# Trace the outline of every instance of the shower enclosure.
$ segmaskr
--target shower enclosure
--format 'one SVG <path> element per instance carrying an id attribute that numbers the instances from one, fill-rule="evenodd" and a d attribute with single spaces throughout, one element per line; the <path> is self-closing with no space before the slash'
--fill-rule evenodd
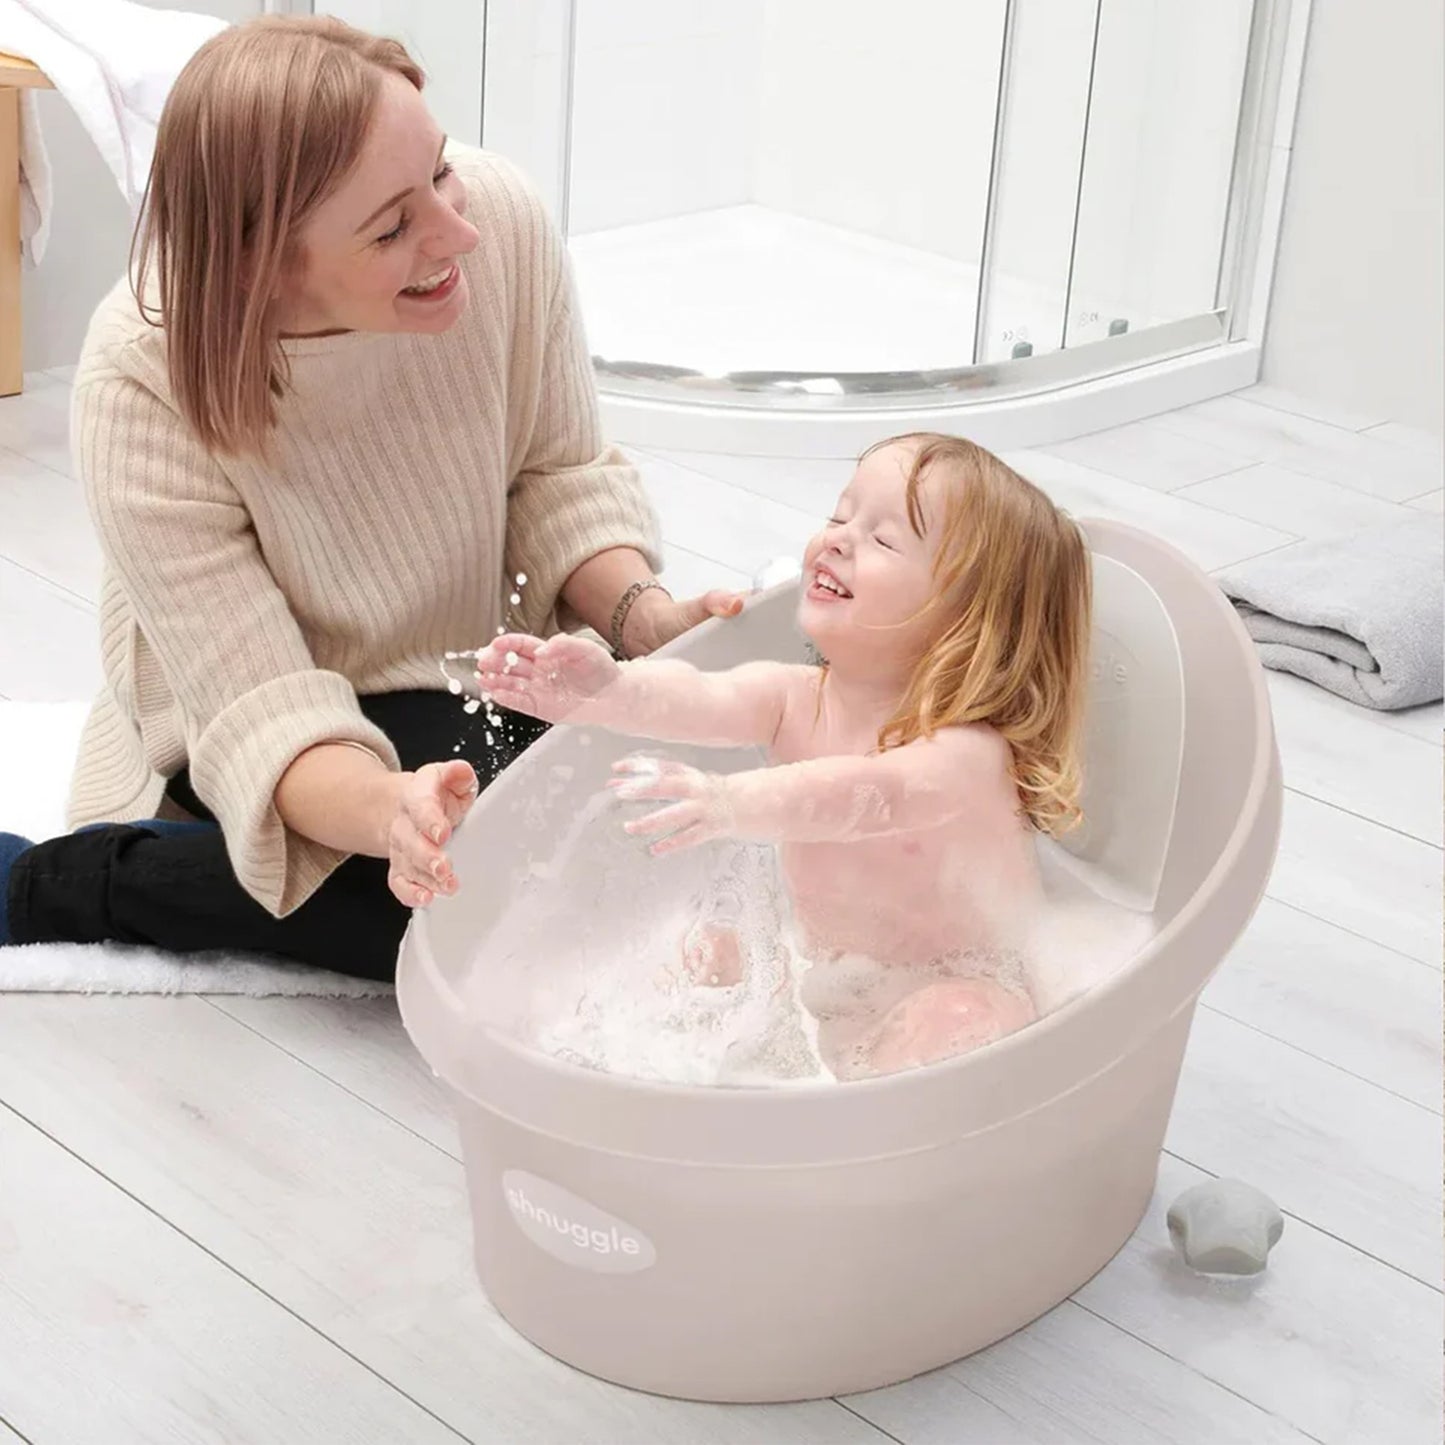
<path id="1" fill-rule="evenodd" d="M 567 233 L 610 431 L 625 440 L 720 450 L 829 455 L 912 425 L 964 431 L 994 445 L 1034 444 L 1236 387 L 1255 379 L 1308 0 L 672 0 L 318 0 L 315 7 L 406 40 L 428 70 L 431 105 L 449 133 L 509 155 L 534 178 Z"/>

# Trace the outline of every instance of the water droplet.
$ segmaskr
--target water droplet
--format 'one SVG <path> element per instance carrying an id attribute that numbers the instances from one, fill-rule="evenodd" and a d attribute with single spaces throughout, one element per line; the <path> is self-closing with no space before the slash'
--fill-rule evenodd
<path id="1" fill-rule="evenodd" d="M 486 743 L 490 747 L 495 746 L 493 735 L 490 730 L 486 730 L 484 734 Z"/>
<path id="2" fill-rule="evenodd" d="M 481 706 L 480 699 L 470 699 L 464 705 L 464 712 L 470 715 L 478 711 Z"/>
<path id="3" fill-rule="evenodd" d="M 510 597 L 510 601 L 512 605 L 518 605 L 521 601 L 521 597 L 519 593 L 513 592 Z"/>
<path id="4" fill-rule="evenodd" d="M 505 661 L 508 668 L 516 665 L 519 660 L 518 656 L 513 650 L 506 653 Z"/>
<path id="5" fill-rule="evenodd" d="M 528 580 L 527 575 L 523 572 L 519 572 L 516 576 L 516 584 L 519 588 L 525 586 Z"/>
<path id="6" fill-rule="evenodd" d="M 496 635 L 499 636 L 505 635 L 506 630 L 505 626 L 499 625 L 496 629 Z"/>
<path id="7" fill-rule="evenodd" d="M 458 679 L 450 678 L 448 684 L 448 690 L 453 695 L 460 695 L 462 691 L 462 685 Z"/>

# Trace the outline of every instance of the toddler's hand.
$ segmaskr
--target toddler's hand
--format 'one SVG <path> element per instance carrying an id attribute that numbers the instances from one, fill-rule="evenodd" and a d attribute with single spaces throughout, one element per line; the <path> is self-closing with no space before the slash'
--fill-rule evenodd
<path id="1" fill-rule="evenodd" d="M 614 771 L 620 775 L 607 784 L 622 800 L 675 800 L 672 805 L 623 825 L 627 833 L 646 836 L 664 834 L 648 849 L 655 857 L 729 835 L 733 823 L 726 776 L 705 773 L 678 762 L 639 755 L 614 764 Z"/>
<path id="2" fill-rule="evenodd" d="M 477 684 L 500 706 L 553 723 L 564 721 L 615 682 L 619 674 L 618 664 L 604 648 L 583 638 L 561 633 L 547 640 L 520 634 L 508 634 L 499 637 L 477 657 Z"/>

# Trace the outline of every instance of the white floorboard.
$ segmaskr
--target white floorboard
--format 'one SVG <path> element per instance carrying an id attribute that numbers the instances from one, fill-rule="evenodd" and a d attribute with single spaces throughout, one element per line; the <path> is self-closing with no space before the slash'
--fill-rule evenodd
<path id="1" fill-rule="evenodd" d="M 1288 674 L 1268 673 L 1270 698 L 1286 787 L 1439 847 L 1442 841 L 1442 751 L 1438 745 L 1394 731 L 1384 731 L 1372 712 L 1350 705 L 1308 682 Z"/>
<path id="2" fill-rule="evenodd" d="M 1269 895 L 1358 935 L 1435 966 L 1441 967 L 1441 854 L 1438 848 L 1364 818 L 1286 789 L 1280 847 L 1267 889 Z"/>
<path id="3" fill-rule="evenodd" d="M 4 399 L 0 404 L 0 448 L 39 463 L 63 475 L 74 475 L 74 468 L 69 446 L 69 387 L 54 378 L 42 375 L 26 379 L 29 383 L 21 395 Z"/>
<path id="4" fill-rule="evenodd" d="M 1435 460 L 1438 466 L 1445 451 L 1445 438 L 1420 428 L 1411 427 L 1397 422 L 1385 422 L 1365 430 L 1365 436 L 1418 451 Z"/>
<path id="5" fill-rule="evenodd" d="M 1159 417 L 1160 425 L 1253 462 L 1268 462 L 1397 503 L 1441 484 L 1439 460 L 1418 449 L 1293 414 L 1233 396 L 1209 400 Z"/>
<path id="6" fill-rule="evenodd" d="M 781 1438 L 802 1445 L 876 1445 L 877 1433 L 835 1402 L 738 1410 L 668 1401 L 620 1389 L 573 1372 L 521 1339 L 496 1315 L 475 1285 L 463 1173 L 457 1161 L 198 998 L 91 997 L 79 1011 L 70 997 L 0 996 L 0 1098 L 334 1343 L 470 1440 L 570 1444 L 575 1441 L 772 1445 Z"/>
<path id="7" fill-rule="evenodd" d="M 101 564 L 100 549 L 93 532 L 80 483 L 39 463 L 18 456 L 0 459 L 0 535 L 7 558 L 93 606 L 98 598 Z"/>
<path id="8" fill-rule="evenodd" d="M 788 504 L 760 496 L 748 496 L 746 506 L 739 506 L 737 494 L 722 490 L 713 478 L 651 454 L 634 454 L 649 494 L 657 510 L 665 540 L 694 554 L 718 559 L 736 572 L 750 578 L 763 564 L 777 556 L 800 556 L 807 541 L 818 529 L 821 519 Z"/>
<path id="9" fill-rule="evenodd" d="M 1203 438 L 1171 429 L 1164 419 L 1150 419 L 1077 438 L 1044 448 L 1047 453 L 1139 485 L 1167 491 L 1232 473 L 1248 465 L 1246 457 Z"/>
<path id="10" fill-rule="evenodd" d="M 1124 522 L 1148 530 L 1179 548 L 1202 568 L 1211 571 L 1275 549 L 1298 539 L 1298 533 L 1262 525 L 1201 504 L 1131 483 L 1044 450 L 1023 450 L 1007 454 L 1005 459 L 1024 476 L 1046 490 L 1055 501 L 1081 519 L 1096 516 Z"/>
<path id="11" fill-rule="evenodd" d="M 1024 1331 L 967 1360 L 904 1385 L 849 1399 L 864 1415 L 910 1445 L 960 1445 L 974 1441 L 996 1445 L 1202 1445 L 1304 1445 L 1312 1437 L 1076 1303 L 1068 1301 Z"/>
<path id="12" fill-rule="evenodd" d="M 1345 536 L 1365 528 L 1397 522 L 1403 518 L 1397 505 L 1340 485 L 1268 463 L 1258 463 L 1175 490 L 1177 496 L 1279 529 L 1297 532 L 1306 539 L 1321 540 Z"/>
<path id="13" fill-rule="evenodd" d="M 1346 430 L 1361 431 L 1388 424 L 1388 419 L 1378 413 L 1365 412 L 1299 397 L 1266 384 L 1256 384 L 1232 394 L 1235 398 L 1252 402 L 1294 415 L 1309 418 Z"/>
<path id="14" fill-rule="evenodd" d="M 101 676 L 95 615 L 89 604 L 0 555 L 0 690 L 17 699 L 36 701 L 67 700 L 92 695 L 100 686 Z"/>
<path id="15" fill-rule="evenodd" d="M 751 585 L 751 576 L 668 541 L 664 550 L 664 568 L 660 576 L 675 597 L 680 598 L 699 596 L 711 590 L 720 588 L 747 592 Z"/>
<path id="16" fill-rule="evenodd" d="M 1441 978 L 1439 969 L 1381 946 L 1268 897 L 1204 993 L 1203 1006 L 1437 1114 L 1441 1112 Z"/>
<path id="17" fill-rule="evenodd" d="M 0 1225 L 0 1401 L 12 1426 L 38 1445 L 153 1445 L 160 1440 L 235 1445 L 395 1445 L 454 1445 L 459 1436 L 109 1179 L 8 1107 L 0 1107 L 0 1152 L 6 1180 Z"/>

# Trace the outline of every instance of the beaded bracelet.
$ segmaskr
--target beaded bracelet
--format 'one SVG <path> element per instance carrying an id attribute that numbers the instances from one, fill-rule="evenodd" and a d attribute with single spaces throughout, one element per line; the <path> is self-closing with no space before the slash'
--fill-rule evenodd
<path id="1" fill-rule="evenodd" d="M 624 591 L 615 608 L 611 619 L 610 640 L 614 654 L 619 658 L 624 658 L 622 632 L 625 621 L 637 599 L 644 591 L 654 588 L 664 591 L 665 595 L 671 596 L 656 578 L 634 582 Z"/>

